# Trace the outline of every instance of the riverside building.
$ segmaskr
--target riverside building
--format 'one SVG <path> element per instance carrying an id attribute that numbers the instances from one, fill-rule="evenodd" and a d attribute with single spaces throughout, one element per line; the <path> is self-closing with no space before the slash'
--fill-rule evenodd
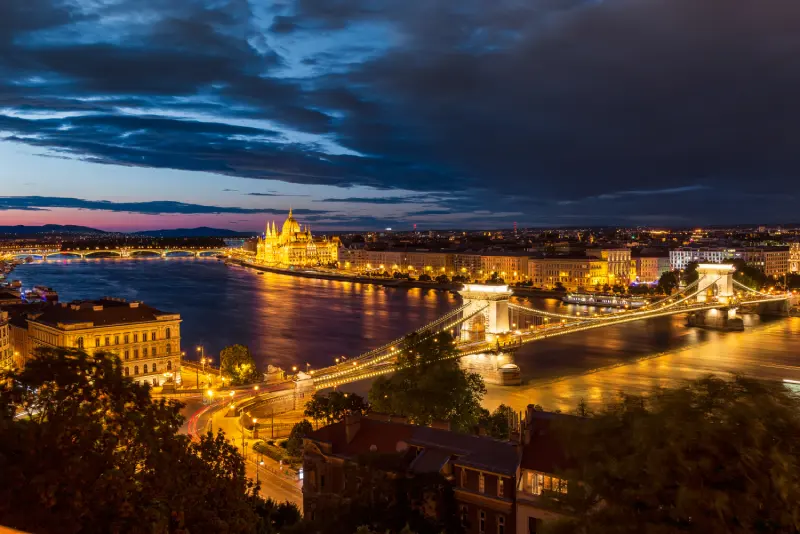
<path id="1" fill-rule="evenodd" d="M 308 266 L 325 265 L 339 261 L 338 253 L 340 243 L 338 238 L 314 238 L 311 233 L 309 225 L 304 228 L 294 219 L 291 209 L 279 232 L 274 222 L 267 224 L 264 234 L 258 239 L 256 247 L 256 257 L 259 262 L 272 265 L 289 266 Z"/>
<path id="2" fill-rule="evenodd" d="M 180 341 L 180 314 L 161 311 L 136 301 L 106 297 L 98 300 L 63 303 L 48 306 L 34 313 L 15 317 L 11 323 L 13 350 L 19 354 L 19 366 L 33 356 L 37 348 L 68 348 L 116 353 L 122 361 L 124 374 L 137 382 L 158 386 L 166 382 L 180 381 L 181 350 Z"/>
<path id="3" fill-rule="evenodd" d="M 8 312 L 0 311 L 0 370 L 6 370 L 13 367 L 13 353 L 11 341 Z"/>

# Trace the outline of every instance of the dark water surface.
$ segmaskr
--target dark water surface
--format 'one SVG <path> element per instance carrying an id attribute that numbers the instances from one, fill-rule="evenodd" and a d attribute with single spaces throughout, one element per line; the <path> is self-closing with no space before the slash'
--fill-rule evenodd
<path id="1" fill-rule="evenodd" d="M 140 300 L 163 310 L 182 314 L 182 346 L 189 356 L 199 343 L 215 358 L 221 348 L 232 343 L 248 344 L 261 365 L 269 363 L 287 367 L 310 363 L 312 368 L 331 364 L 337 355 L 354 356 L 405 334 L 460 305 L 460 297 L 448 291 L 386 288 L 364 284 L 293 277 L 228 266 L 214 259 L 174 258 L 170 259 L 126 259 L 57 260 L 20 266 L 11 277 L 20 279 L 26 288 L 38 283 L 55 288 L 63 300 L 95 298 L 107 295 Z M 621 389 L 628 391 L 669 384 L 701 374 L 739 372 L 767 378 L 800 380 L 800 318 L 760 320 L 757 316 L 745 316 L 746 331 L 726 333 L 686 328 L 684 316 L 673 316 L 573 334 L 530 344 L 515 356 L 527 385 L 520 388 L 489 388 L 488 403 L 510 402 L 521 407 L 531 401 L 562 410 L 582 396 L 598 402 L 603 396 Z M 516 299 L 525 305 L 562 313 L 584 310 L 549 299 Z"/>

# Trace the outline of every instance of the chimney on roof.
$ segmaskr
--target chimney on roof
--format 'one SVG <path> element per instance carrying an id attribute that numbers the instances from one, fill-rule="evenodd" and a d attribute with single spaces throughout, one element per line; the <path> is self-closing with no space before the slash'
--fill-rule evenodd
<path id="1" fill-rule="evenodd" d="M 344 419 L 346 441 L 349 445 L 352 441 L 360 430 L 361 417 L 361 413 L 347 414 Z"/>

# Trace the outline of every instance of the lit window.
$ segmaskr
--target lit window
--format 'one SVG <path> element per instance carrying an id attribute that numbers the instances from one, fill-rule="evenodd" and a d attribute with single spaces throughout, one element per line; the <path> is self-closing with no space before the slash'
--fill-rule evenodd
<path id="1" fill-rule="evenodd" d="M 480 493 L 484 493 L 485 491 L 485 478 L 483 473 L 479 473 L 478 482 L 479 480 L 479 488 L 478 488 Z"/>
<path id="2" fill-rule="evenodd" d="M 142 350 L 143 357 L 145 357 L 145 359 L 148 355 L 148 348 L 146 347 L 145 346 Z"/>
<path id="3" fill-rule="evenodd" d="M 146 374 L 148 373 L 148 365 L 146 364 L 144 364 L 143 369 L 143 373 Z"/>
<path id="4" fill-rule="evenodd" d="M 171 371 L 172 369 L 172 365 L 171 361 L 168 361 L 167 364 L 167 371 Z"/>
<path id="5" fill-rule="evenodd" d="M 96 338 L 95 341 L 95 345 L 96 347 L 100 347 L 100 338 Z"/>
<path id="6" fill-rule="evenodd" d="M 125 350 L 124 353 L 124 359 L 127 360 L 128 360 L 130 355 L 128 350 Z"/>
<path id="7" fill-rule="evenodd" d="M 129 342 L 129 336 L 130 335 L 126 334 L 123 339 L 124 339 L 124 344 L 128 344 Z"/>
<path id="8" fill-rule="evenodd" d="M 497 493 L 499 497 L 503 497 L 504 495 L 504 479 L 500 477 L 498 479 L 498 484 Z"/>
<path id="9" fill-rule="evenodd" d="M 158 364 L 154 363 L 152 365 L 152 372 L 157 372 L 157 365 Z"/>
<path id="10" fill-rule="evenodd" d="M 486 515 L 485 511 L 481 510 L 479 514 L 479 533 L 481 534 L 485 534 L 486 530 L 485 528 L 486 522 Z"/>
<path id="11" fill-rule="evenodd" d="M 115 335 L 114 338 L 114 344 L 117 345 L 119 344 L 119 335 Z"/>
<path id="12" fill-rule="evenodd" d="M 134 375 L 138 375 L 139 373 L 139 368 L 138 366 L 134 366 Z"/>

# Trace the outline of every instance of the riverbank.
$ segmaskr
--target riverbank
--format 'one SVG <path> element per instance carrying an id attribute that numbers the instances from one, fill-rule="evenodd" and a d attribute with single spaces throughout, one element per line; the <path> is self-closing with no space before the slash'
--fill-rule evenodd
<path id="1" fill-rule="evenodd" d="M 234 260 L 230 262 L 246 267 L 261 271 L 297 277 L 341 281 L 357 283 L 378 285 L 390 287 L 435 289 L 449 291 L 458 291 L 464 285 L 460 283 L 441 283 L 378 277 L 374 277 L 310 270 L 302 270 L 262 265 L 241 260 Z"/>

